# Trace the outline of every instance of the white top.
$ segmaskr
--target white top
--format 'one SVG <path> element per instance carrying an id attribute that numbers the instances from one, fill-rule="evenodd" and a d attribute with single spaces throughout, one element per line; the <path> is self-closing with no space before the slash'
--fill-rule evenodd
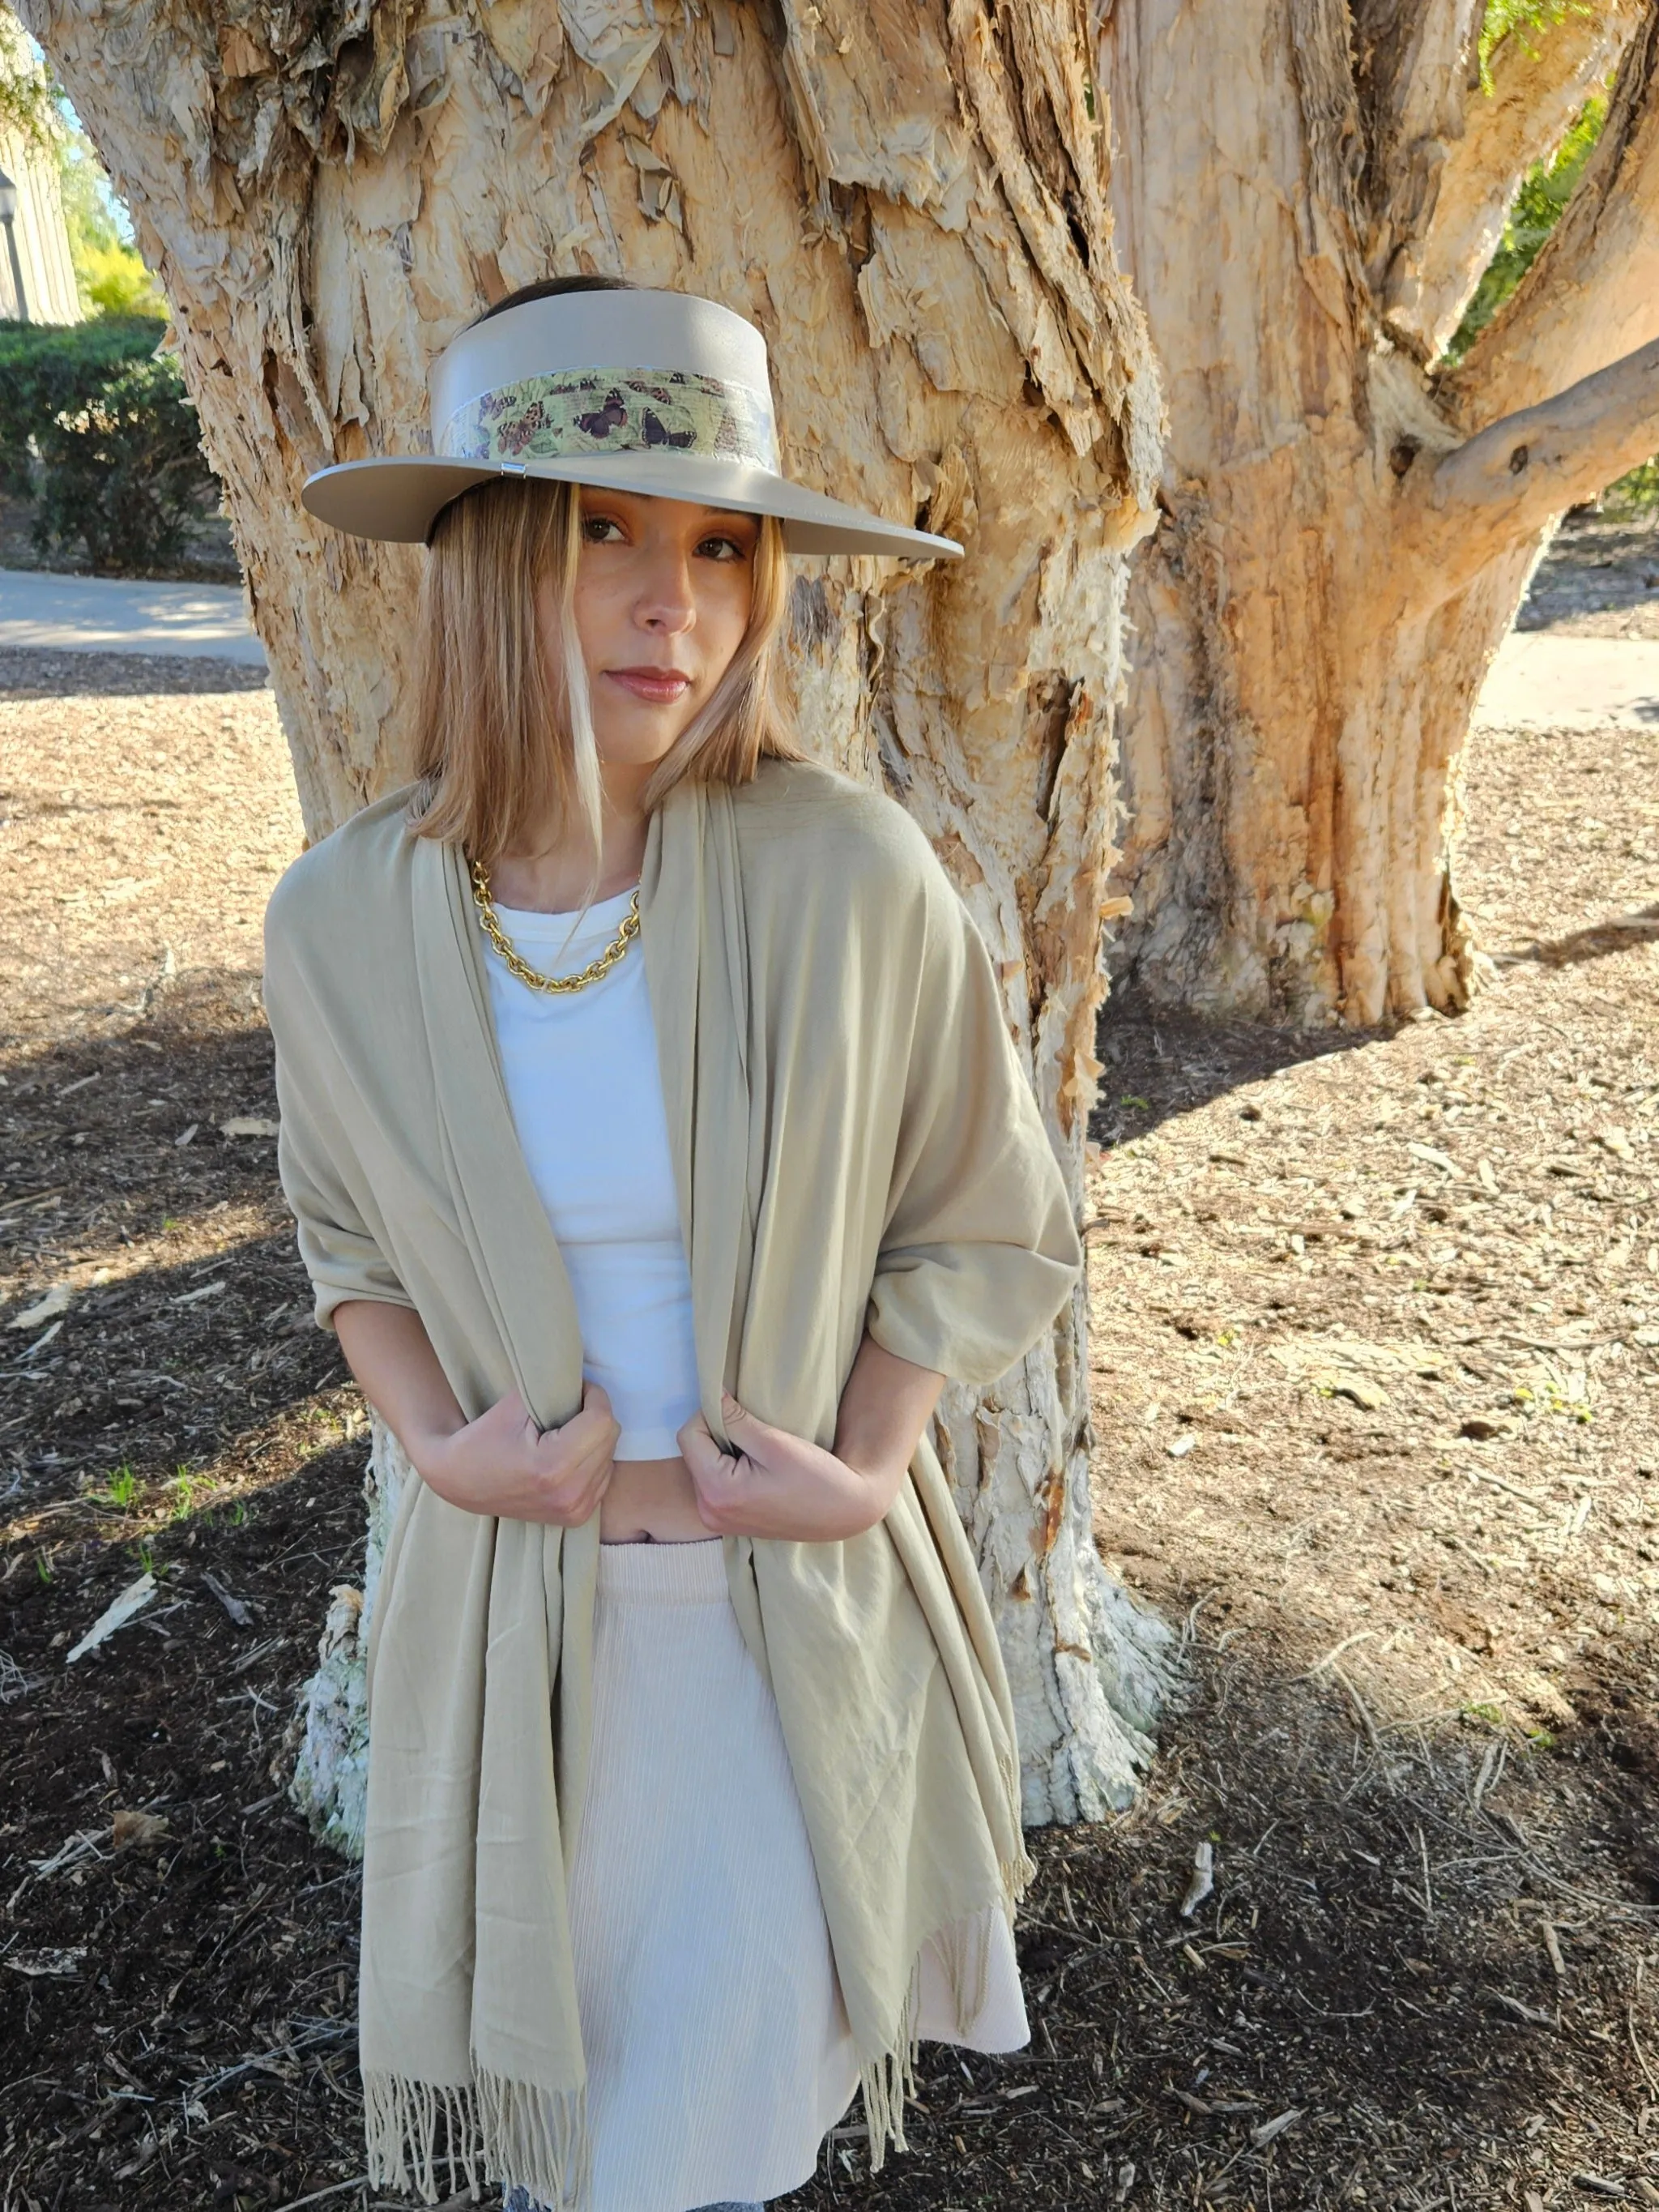
<path id="1" fill-rule="evenodd" d="M 572 1283 L 584 1349 L 584 1376 L 605 1389 L 622 1431 L 612 1456 L 618 1461 L 678 1457 L 677 1431 L 699 1407 L 690 1281 L 684 1249 L 642 949 L 638 937 L 605 978 L 573 994 L 545 994 L 519 981 L 485 940 L 485 965 L 506 1090 L 530 1172 L 550 1218 Z M 496 908 L 501 927 L 520 957 L 540 973 L 564 976 L 587 966 L 614 937 L 633 896 L 631 890 L 594 904 L 573 933 L 575 915 Z"/>

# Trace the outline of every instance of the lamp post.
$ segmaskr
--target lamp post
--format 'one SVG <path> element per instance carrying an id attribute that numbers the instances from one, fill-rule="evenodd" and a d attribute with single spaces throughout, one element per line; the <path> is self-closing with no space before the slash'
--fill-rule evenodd
<path id="1" fill-rule="evenodd" d="M 13 181 L 3 171 L 0 171 L 0 225 L 4 228 L 17 320 L 27 323 L 30 320 L 15 234 L 15 222 L 17 203 L 17 190 Z"/>

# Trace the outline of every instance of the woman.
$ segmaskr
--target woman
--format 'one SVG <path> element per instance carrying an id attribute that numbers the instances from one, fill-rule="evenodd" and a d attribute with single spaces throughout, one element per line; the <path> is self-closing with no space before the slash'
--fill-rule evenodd
<path id="1" fill-rule="evenodd" d="M 823 2134 L 862 2086 L 873 2163 L 896 2141 L 917 2038 L 1003 2051 L 1026 2040 L 1010 1927 L 1026 1863 L 1009 1692 L 975 1562 L 927 1428 L 945 1377 L 988 1382 L 1024 1353 L 1073 1292 L 1081 1255 L 1065 1188 L 1010 1042 L 989 958 L 924 837 L 895 802 L 802 757 L 774 696 L 790 550 L 953 557 L 961 548 L 791 484 L 778 468 L 763 340 L 712 301 L 581 283 L 529 287 L 459 335 L 433 368 L 433 454 L 332 467 L 306 487 L 311 510 L 357 534 L 426 541 L 417 781 L 358 815 L 289 870 L 268 915 L 266 999 L 277 1050 L 282 1172 L 324 1322 L 411 1462 L 373 1607 L 360 2033 L 372 2179 L 420 2193 L 500 2178 L 510 2203 L 635 2212 L 762 2203 L 809 2178 Z"/>

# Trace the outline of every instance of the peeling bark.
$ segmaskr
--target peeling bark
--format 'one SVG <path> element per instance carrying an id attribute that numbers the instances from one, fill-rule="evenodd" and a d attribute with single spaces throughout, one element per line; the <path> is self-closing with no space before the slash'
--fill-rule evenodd
<path id="1" fill-rule="evenodd" d="M 793 665 L 807 738 L 842 767 L 886 781 L 929 831 L 1000 965 L 1009 1018 L 1079 1206 L 1117 794 L 1114 748 L 1127 552 L 1149 524 L 1163 405 L 1143 319 L 1120 273 L 1112 235 L 1108 118 L 1091 76 L 1084 0 L 924 0 L 914 7 L 720 0 L 471 0 L 449 10 L 421 0 L 241 0 L 227 10 L 195 0 L 26 0 L 26 10 L 126 198 L 177 316 L 182 362 L 228 501 L 312 835 L 321 833 L 403 775 L 417 551 L 337 538 L 302 514 L 300 485 L 318 465 L 425 441 L 427 362 L 485 304 L 526 280 L 580 269 L 706 292 L 753 318 L 771 343 L 787 459 L 804 480 L 964 538 L 969 558 L 951 570 L 900 571 L 866 559 L 805 563 L 796 587 Z M 1018 1681 L 1030 1820 L 1074 1819 L 1127 1801 L 1156 1696 L 1163 1632 L 1110 1590 L 1091 1541 L 1087 1484 L 1088 1407 L 1082 1302 L 995 1391 L 951 1395 L 938 1425 Z"/>

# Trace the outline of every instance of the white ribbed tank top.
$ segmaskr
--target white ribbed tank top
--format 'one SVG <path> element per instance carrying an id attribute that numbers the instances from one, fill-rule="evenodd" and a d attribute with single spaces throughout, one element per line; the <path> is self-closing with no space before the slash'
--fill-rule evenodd
<path id="1" fill-rule="evenodd" d="M 602 980 L 573 994 L 544 994 L 519 981 L 485 940 L 486 971 L 506 1090 L 531 1175 L 550 1218 L 572 1283 L 583 1342 L 585 1376 L 605 1389 L 622 1431 L 612 1456 L 619 1462 L 678 1456 L 676 1431 L 699 1407 L 690 1284 L 683 1243 L 642 950 L 638 938 Z M 575 915 L 496 908 L 502 928 L 521 957 L 544 975 L 570 975 L 590 963 L 613 938 L 634 895 L 630 890 L 592 906 L 573 933 Z"/>

